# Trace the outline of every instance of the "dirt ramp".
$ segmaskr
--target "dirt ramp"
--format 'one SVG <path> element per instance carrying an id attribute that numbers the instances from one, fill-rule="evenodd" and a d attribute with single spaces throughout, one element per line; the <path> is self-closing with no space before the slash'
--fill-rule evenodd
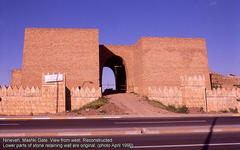
<path id="1" fill-rule="evenodd" d="M 120 108 L 124 110 L 127 114 L 140 115 L 150 116 L 151 115 L 157 115 L 162 114 L 169 113 L 168 111 L 155 107 L 149 104 L 148 103 L 148 102 L 144 100 L 144 98 L 135 94 L 127 93 L 122 93 L 120 94 L 116 94 L 108 95 L 109 101 L 113 103 Z"/>

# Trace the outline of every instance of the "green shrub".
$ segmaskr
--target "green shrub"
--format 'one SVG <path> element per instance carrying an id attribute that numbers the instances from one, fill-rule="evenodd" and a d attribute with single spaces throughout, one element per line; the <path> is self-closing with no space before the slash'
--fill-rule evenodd
<path id="1" fill-rule="evenodd" d="M 167 106 L 165 105 L 161 102 L 153 100 L 151 100 L 146 96 L 144 96 L 144 100 L 146 100 L 150 105 L 163 109 L 173 112 L 180 113 L 189 113 L 189 109 L 184 105 L 180 107 L 177 108 L 173 105 L 169 105 Z"/>
<path id="2" fill-rule="evenodd" d="M 92 101 L 92 102 L 85 105 L 81 108 L 80 109 L 80 110 L 84 110 L 88 108 L 91 109 L 97 109 L 106 104 L 107 102 L 108 104 L 108 100 L 104 97 L 100 97 L 100 98 L 94 101 Z"/>
<path id="3" fill-rule="evenodd" d="M 80 112 L 79 111 L 79 109 L 73 109 L 75 110 L 71 110 L 71 112 L 76 113 Z"/>
<path id="4" fill-rule="evenodd" d="M 150 100 L 147 96 L 143 96 L 143 97 L 146 101 L 150 101 Z"/>
<path id="5" fill-rule="evenodd" d="M 228 110 L 221 110 L 220 112 L 224 113 L 228 113 Z"/>
<path id="6" fill-rule="evenodd" d="M 238 109 L 237 108 L 233 109 L 234 108 L 229 108 L 229 111 L 233 113 L 238 113 Z"/>
<path id="7" fill-rule="evenodd" d="M 107 112 L 105 110 L 101 110 L 98 112 L 105 114 Z"/>
<path id="8" fill-rule="evenodd" d="M 170 111 L 175 112 L 177 111 L 176 107 L 173 105 L 168 105 L 166 109 Z"/>
<path id="9" fill-rule="evenodd" d="M 200 107 L 200 112 L 204 112 L 204 108 L 202 107 Z"/>
<path id="10" fill-rule="evenodd" d="M 134 92 L 130 92 L 131 94 L 138 95 L 138 94 Z"/>
<path id="11" fill-rule="evenodd" d="M 151 100 L 147 100 L 145 99 L 149 104 L 155 107 L 161 108 L 162 109 L 166 109 L 166 106 L 162 103 L 158 101 Z"/>
<path id="12" fill-rule="evenodd" d="M 187 113 L 185 114 L 189 113 L 189 111 L 188 107 L 185 106 L 187 105 L 184 105 L 182 106 L 178 108 L 177 108 L 176 112 L 179 113 Z"/>
<path id="13" fill-rule="evenodd" d="M 97 109 L 101 107 L 107 103 L 108 103 L 108 100 L 104 97 L 99 97 L 98 99 L 87 104 L 78 109 L 75 109 L 70 112 L 79 113 L 79 111 L 89 109 Z"/>

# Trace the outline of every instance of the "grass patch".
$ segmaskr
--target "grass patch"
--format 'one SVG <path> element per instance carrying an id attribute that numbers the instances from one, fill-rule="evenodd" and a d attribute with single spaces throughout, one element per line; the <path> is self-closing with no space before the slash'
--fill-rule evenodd
<path id="1" fill-rule="evenodd" d="M 138 94 L 134 92 L 130 92 L 130 93 L 138 96 Z"/>
<path id="2" fill-rule="evenodd" d="M 204 108 L 202 107 L 200 107 L 200 112 L 204 112 Z"/>
<path id="3" fill-rule="evenodd" d="M 79 109 L 78 109 L 73 110 L 71 111 L 76 113 L 82 110 L 89 109 L 97 109 L 108 103 L 108 99 L 104 97 L 99 97 L 98 99 L 89 103 L 85 105 Z"/>
<path id="4" fill-rule="evenodd" d="M 233 109 L 234 108 L 229 108 L 229 111 L 232 113 L 238 113 L 238 109 L 237 108 Z"/>
<path id="5" fill-rule="evenodd" d="M 149 98 L 145 96 L 144 99 L 146 101 L 151 105 L 155 107 L 161 108 L 162 109 L 166 109 L 166 105 L 165 105 L 162 103 L 157 101 L 153 101 L 149 99 Z"/>
<path id="6" fill-rule="evenodd" d="M 173 105 L 169 105 L 167 106 L 162 103 L 157 101 L 151 100 L 146 96 L 144 96 L 144 100 L 146 100 L 150 105 L 163 109 L 173 112 L 180 113 L 189 113 L 189 110 L 187 106 L 186 105 L 180 106 L 182 107 L 177 107 L 177 108 Z"/>
<path id="7" fill-rule="evenodd" d="M 187 113 L 185 114 L 189 113 L 189 110 L 187 106 L 186 105 L 182 105 L 184 106 L 178 107 L 176 112 L 179 113 Z"/>
<path id="8" fill-rule="evenodd" d="M 177 110 L 177 108 L 173 105 L 170 105 L 166 106 L 166 109 L 169 111 L 176 112 Z"/>
<path id="9" fill-rule="evenodd" d="M 100 110 L 99 112 L 103 114 L 107 113 L 106 112 L 105 110 Z"/>
<path id="10" fill-rule="evenodd" d="M 88 109 L 86 108 L 91 109 L 97 109 L 106 104 L 107 102 L 108 104 L 108 101 L 105 97 L 101 97 L 96 100 L 89 103 L 85 105 L 81 108 L 79 109 L 81 110 Z"/>
<path id="11" fill-rule="evenodd" d="M 228 113 L 228 110 L 221 110 L 220 112 L 224 113 Z"/>

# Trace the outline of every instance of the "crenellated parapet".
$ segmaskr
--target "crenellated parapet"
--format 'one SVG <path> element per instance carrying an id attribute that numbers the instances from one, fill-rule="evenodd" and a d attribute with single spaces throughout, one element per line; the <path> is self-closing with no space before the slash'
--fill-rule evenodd
<path id="1" fill-rule="evenodd" d="M 159 101 L 166 105 L 173 105 L 178 106 L 185 105 L 189 107 L 201 107 L 205 108 L 205 99 L 206 101 L 205 92 L 205 77 L 204 75 L 200 75 L 188 76 L 185 75 L 180 77 L 181 83 L 181 87 L 148 87 L 148 97 L 153 100 Z"/>
<path id="2" fill-rule="evenodd" d="M 181 86 L 184 87 L 188 86 L 193 87 L 205 87 L 206 80 L 204 75 L 200 75 L 188 76 L 184 75 L 186 76 L 181 76 L 180 78 L 181 82 Z"/>
<path id="3" fill-rule="evenodd" d="M 101 88 L 95 89 L 94 87 L 92 88 L 87 88 L 89 87 L 79 89 L 77 86 L 76 88 L 72 88 L 71 91 L 71 96 L 76 97 L 91 98 L 97 98 L 101 96 Z"/>
<path id="4" fill-rule="evenodd" d="M 99 98 L 100 96 L 101 98 L 101 88 L 95 89 L 94 87 L 92 88 L 87 88 L 89 87 L 79 89 L 77 86 L 76 88 L 72 88 L 71 91 L 71 107 L 74 111 L 74 109 L 78 109 L 82 107 L 82 106 L 95 100 Z"/>
<path id="5" fill-rule="evenodd" d="M 0 99 L 1 97 L 0 106 L 0 114 L 11 115 L 28 115 L 31 113 L 37 113 L 46 112 L 48 107 L 47 106 L 41 99 L 42 97 L 41 89 L 37 87 L 27 87 L 19 86 L 21 87 L 13 86 L 14 87 L 9 86 L 9 87 L 4 86 L 0 88 Z"/>
<path id="6" fill-rule="evenodd" d="M 4 86 L 0 87 L 0 97 L 32 97 L 37 96 L 37 97 L 41 96 L 41 89 L 38 87 L 27 87 L 25 88 L 21 86 L 19 88 L 16 86 L 10 87 L 12 86 L 6 87 L 7 86 Z"/>
<path id="7" fill-rule="evenodd" d="M 221 96 L 232 96 L 239 97 L 240 95 L 240 88 L 225 89 L 225 88 L 215 88 L 211 90 L 207 90 L 207 95 L 208 97 Z"/>
<path id="8" fill-rule="evenodd" d="M 235 109 L 236 107 L 240 112 L 240 101 L 239 103 L 240 97 L 240 88 L 224 89 L 226 88 L 219 88 L 215 89 L 214 87 L 214 89 L 206 91 L 207 95 L 207 99 L 208 109 L 210 111 L 216 111 L 229 110 L 229 108 Z"/>
<path id="9" fill-rule="evenodd" d="M 177 97 L 182 96 L 182 93 L 180 88 L 176 87 L 149 87 L 148 89 L 149 97 L 155 98 L 156 97 Z"/>
<path id="10" fill-rule="evenodd" d="M 148 87 L 148 96 L 151 100 L 155 100 L 161 102 L 166 105 L 175 105 L 180 106 L 182 103 L 182 92 L 180 88 L 176 87 Z"/>

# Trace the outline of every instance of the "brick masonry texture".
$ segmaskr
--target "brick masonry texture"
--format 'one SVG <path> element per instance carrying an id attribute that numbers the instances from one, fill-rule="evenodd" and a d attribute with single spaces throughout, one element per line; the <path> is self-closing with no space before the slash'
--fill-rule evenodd
<path id="1" fill-rule="evenodd" d="M 91 81 L 93 87 L 99 87 L 99 57 L 98 30 L 94 29 L 59 29 L 27 28 L 25 31 L 24 49 L 23 54 L 22 73 L 21 84 L 24 86 L 41 86 L 41 74 L 50 72 L 53 73 L 64 72 L 67 77 L 67 87 L 79 86 L 83 85 L 83 81 Z M 13 83 L 17 83 L 16 82 L 13 78 Z"/>
<path id="2" fill-rule="evenodd" d="M 77 86 L 76 88 L 72 88 L 71 91 L 71 109 L 73 110 L 81 108 L 82 106 L 93 101 L 97 99 L 101 96 L 101 88 L 99 88 L 96 90 L 95 88 L 89 89 L 87 86 L 84 90 L 83 88 L 79 89 Z"/>
<path id="3" fill-rule="evenodd" d="M 211 91 L 206 44 L 205 39 L 197 38 L 173 38 L 151 37 L 142 37 L 133 45 L 99 45 L 98 29 L 36 28 L 26 28 L 25 33 L 22 68 L 18 69 L 12 70 L 12 78 L 11 87 L 7 88 L 1 88 L 0 92 L 13 90 L 22 88 L 28 91 L 28 87 L 40 87 L 41 95 L 24 96 L 22 95 L 2 95 L 1 108 L 3 113 L 11 114 L 10 109 L 15 109 L 19 112 L 12 113 L 18 114 L 23 113 L 22 107 L 28 113 L 33 111 L 34 113 L 45 112 L 49 112 L 64 111 L 68 109 L 77 109 L 101 96 L 101 91 L 102 69 L 111 60 L 112 69 L 120 60 L 126 71 L 126 92 L 135 92 L 144 96 L 148 96 L 154 100 L 160 101 L 165 104 L 186 105 L 189 107 L 202 107 L 206 109 L 206 100 L 209 99 L 208 110 L 217 111 L 221 109 L 235 106 L 239 109 L 239 90 L 235 90 L 232 95 L 227 92 L 222 92 L 226 95 L 213 94 L 215 90 Z M 60 95 L 56 94 L 57 83 L 44 83 L 42 78 L 44 73 L 63 73 L 65 78 L 63 83 L 59 83 Z M 56 101 L 57 97 L 61 99 L 58 104 Z M 112 58 L 121 58 L 118 60 L 112 60 Z M 8 113 L 4 110 L 8 109 Z"/>
<path id="4" fill-rule="evenodd" d="M 17 86 L 21 86 L 22 85 L 21 81 L 22 83 L 22 74 L 21 69 L 14 69 L 13 71 L 12 69 L 12 73 L 11 76 L 12 74 L 11 78 L 12 80 L 11 85 Z"/>
<path id="5" fill-rule="evenodd" d="M 28 86 L 25 88 L 21 86 L 19 87 L 16 86 L 12 87 L 6 87 L 4 86 L 0 88 L 0 99 L 1 97 L 0 106 L 0 114 L 9 115 L 27 115 L 34 114 L 47 113 L 66 112 L 66 96 L 65 73 L 64 76 L 64 80 L 60 82 L 52 82 L 46 83 L 44 80 L 44 73 L 42 76 L 42 87 L 33 87 L 29 88 Z M 95 88 L 90 89 L 88 88 L 79 90 L 78 87 L 71 90 L 72 96 L 71 105 L 72 109 L 77 109 L 101 96 L 101 89 L 95 90 Z"/>
<path id="6" fill-rule="evenodd" d="M 240 88 L 235 88 L 229 89 L 221 88 L 210 90 L 212 89 L 206 89 L 204 85 L 205 83 L 205 79 L 204 75 L 198 75 L 194 76 L 187 76 L 181 77 L 181 87 L 148 87 L 148 94 L 150 99 L 153 100 L 161 102 L 166 105 L 173 105 L 179 107 L 183 105 L 186 105 L 187 107 L 200 108 L 202 107 L 204 110 L 209 112 L 212 111 L 221 111 L 225 110 L 229 111 L 230 108 L 235 109 L 236 107 L 239 111 L 240 109 Z"/>
<path id="7" fill-rule="evenodd" d="M 41 74 L 49 72 L 65 72 L 67 77 L 66 84 L 69 89 L 73 87 L 81 86 L 86 83 L 88 87 L 93 87 L 97 88 L 101 86 L 100 84 L 102 71 L 105 62 L 112 56 L 120 56 L 123 60 L 126 69 L 127 87 L 127 91 L 130 92 L 138 89 L 140 94 L 144 94 L 147 86 L 180 86 L 179 76 L 186 75 L 204 74 L 206 81 L 206 87 L 210 89 L 210 85 L 206 45 L 204 39 L 181 38 L 142 37 L 133 45 L 99 45 L 98 38 L 98 30 L 94 29 L 83 29 L 27 28 L 25 32 L 25 36 L 22 69 L 12 71 L 12 81 L 11 85 L 34 86 L 41 86 Z"/>
<path id="8" fill-rule="evenodd" d="M 206 90 L 205 85 L 205 79 L 204 75 L 197 75 L 195 76 L 182 76 L 180 79 L 181 83 L 181 87 L 167 87 L 169 86 L 159 87 L 153 86 L 148 88 L 147 94 L 150 99 L 161 102 L 166 105 L 173 105 L 179 107 L 185 105 L 188 107 L 200 108 L 201 106 L 204 110 L 213 111 L 217 111 L 228 110 L 231 108 L 240 110 L 240 88 L 235 88 L 229 89 L 221 88 L 210 90 Z M 21 85 L 19 88 L 15 86 L 13 87 L 8 87 L 8 88 L 4 86 L 0 88 L 0 95 L 1 99 L 0 104 L 0 114 L 11 115 L 24 115 L 44 113 L 49 112 L 49 113 L 64 112 L 66 109 L 66 95 L 65 80 L 66 78 L 64 74 L 64 80 L 58 83 L 54 82 L 46 83 L 44 81 L 44 73 L 42 79 L 42 84 L 41 88 L 37 87 L 30 87 L 23 88 Z M 79 89 L 79 87 L 73 87 L 70 92 L 71 92 L 71 108 L 72 110 L 81 108 L 82 106 L 95 100 L 101 96 L 101 88 L 96 89 L 94 88 L 88 88 L 88 87 Z"/>
<path id="9" fill-rule="evenodd" d="M 180 77 L 184 75 L 190 76 L 199 74 L 203 74 L 207 80 L 205 84 L 206 88 L 210 88 L 209 72 L 206 48 L 204 39 L 180 38 L 169 38 L 147 37 L 143 37 L 138 41 L 137 46 L 139 47 L 135 57 L 140 58 L 135 61 L 135 65 L 140 65 L 141 69 L 136 71 L 135 75 L 140 77 L 136 79 L 136 83 L 140 81 L 140 85 L 144 93 L 144 87 L 151 86 L 180 86 Z M 142 75 L 136 75 L 140 73 Z"/>

